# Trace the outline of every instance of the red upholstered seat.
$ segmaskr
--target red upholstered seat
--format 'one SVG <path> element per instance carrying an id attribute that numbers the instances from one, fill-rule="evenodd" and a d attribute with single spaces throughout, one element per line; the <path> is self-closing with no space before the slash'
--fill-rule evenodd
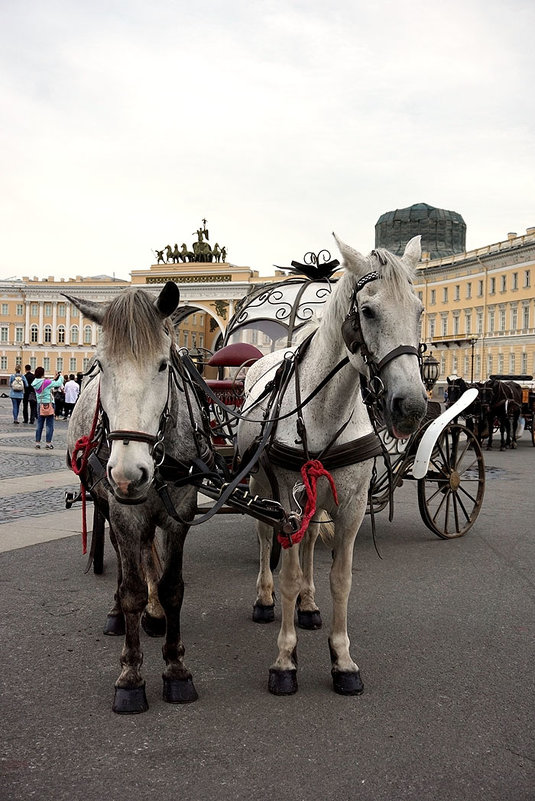
<path id="1" fill-rule="evenodd" d="M 263 356 L 262 352 L 253 345 L 246 343 L 235 343 L 224 347 L 214 353 L 207 362 L 207 366 L 218 367 L 238 367 L 244 365 L 249 366 Z"/>

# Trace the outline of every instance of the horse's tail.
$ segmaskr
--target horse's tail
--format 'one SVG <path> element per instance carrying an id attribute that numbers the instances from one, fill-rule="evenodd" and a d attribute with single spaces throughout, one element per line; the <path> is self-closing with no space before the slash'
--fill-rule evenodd
<path id="1" fill-rule="evenodd" d="M 319 535 L 323 542 L 329 546 L 333 544 L 335 528 L 332 518 L 324 511 L 322 511 L 319 516 L 320 529 L 319 530 Z"/>

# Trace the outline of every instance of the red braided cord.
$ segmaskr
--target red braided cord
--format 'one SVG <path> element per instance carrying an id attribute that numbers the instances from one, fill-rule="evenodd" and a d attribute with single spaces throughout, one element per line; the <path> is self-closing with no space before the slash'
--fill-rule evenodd
<path id="1" fill-rule="evenodd" d="M 282 532 L 278 533 L 278 540 L 283 548 L 287 549 L 293 544 L 299 543 L 302 539 L 316 511 L 317 495 L 317 479 L 322 476 L 326 477 L 330 483 L 331 489 L 335 503 L 338 505 L 338 498 L 335 483 L 330 473 L 324 467 L 320 460 L 310 460 L 301 467 L 301 473 L 307 496 L 304 513 L 302 519 L 300 529 L 290 537 Z"/>
<path id="2" fill-rule="evenodd" d="M 99 444 L 93 440 L 98 420 L 100 407 L 100 385 L 99 383 L 95 412 L 89 436 L 84 435 L 78 439 L 74 447 L 71 457 L 71 470 L 78 476 L 84 472 L 86 467 L 90 452 Z M 83 554 L 87 554 L 87 529 L 86 506 L 86 493 L 84 484 L 81 482 L 82 516 L 82 538 Z M 77 463 L 77 454 L 83 450 L 83 454 L 80 466 Z"/>

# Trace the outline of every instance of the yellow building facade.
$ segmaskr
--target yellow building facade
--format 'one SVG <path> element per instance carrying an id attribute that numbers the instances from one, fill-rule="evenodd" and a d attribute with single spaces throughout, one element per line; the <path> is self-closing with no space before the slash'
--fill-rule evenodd
<path id="1" fill-rule="evenodd" d="M 455 374 L 469 381 L 481 381 L 494 374 L 511 375 L 535 375 L 535 228 L 528 228 L 525 234 L 510 233 L 506 239 L 479 249 L 436 260 L 423 259 L 416 281 L 416 289 L 425 307 L 422 323 L 422 340 L 426 342 L 440 365 L 439 387 L 443 390 L 447 376 Z"/>
<path id="2" fill-rule="evenodd" d="M 156 295 L 167 280 L 174 280 L 180 287 L 181 299 L 177 317 L 179 346 L 212 350 L 234 312 L 236 305 L 255 285 L 281 279 L 285 275 L 280 270 L 270 277 L 260 277 L 254 269 L 226 263 L 193 263 L 157 264 L 131 273 L 131 283 L 103 275 L 62 280 L 30 278 L 0 279 L 0 389 L 7 386 L 16 364 L 44 367 L 47 374 L 84 372 L 89 365 L 99 339 L 99 327 L 81 315 L 62 293 L 75 295 L 89 300 L 107 302 L 129 285 L 143 287 Z M 446 376 L 456 374 L 470 381 L 483 380 L 492 374 L 535 375 L 535 227 L 521 235 L 510 234 L 503 241 L 475 250 L 432 261 L 423 256 L 415 287 L 425 306 L 422 322 L 422 339 L 441 364 L 437 395 L 443 394 Z"/>

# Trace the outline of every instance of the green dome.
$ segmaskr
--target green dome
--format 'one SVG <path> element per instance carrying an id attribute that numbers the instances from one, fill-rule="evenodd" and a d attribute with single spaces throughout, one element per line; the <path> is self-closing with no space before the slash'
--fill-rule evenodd
<path id="1" fill-rule="evenodd" d="M 429 253 L 431 259 L 436 258 L 446 257 L 456 253 L 463 253 L 466 249 L 466 225 L 461 215 L 453 211 L 437 208 L 424 203 L 418 203 L 409 207 L 387 212 L 381 215 L 375 226 L 375 246 L 385 248 L 398 255 L 403 255 L 406 243 L 413 237 L 421 233 L 422 239 L 422 251 Z"/>

